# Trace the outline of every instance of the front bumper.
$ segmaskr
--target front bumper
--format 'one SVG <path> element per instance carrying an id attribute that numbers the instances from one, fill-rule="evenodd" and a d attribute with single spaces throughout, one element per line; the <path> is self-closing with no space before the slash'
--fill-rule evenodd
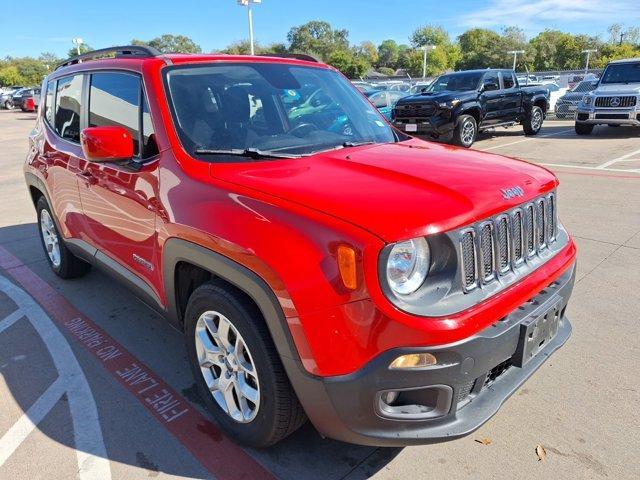
<path id="1" fill-rule="evenodd" d="M 438 442 L 458 438 L 473 432 L 496 413 L 502 404 L 541 366 L 548 357 L 565 343 L 571 334 L 571 325 L 564 313 L 575 281 L 575 262 L 562 275 L 533 298 L 504 318 L 470 338 L 453 344 L 426 348 L 398 348 L 383 353 L 353 374 L 321 378 L 309 376 L 300 371 L 291 380 L 310 419 L 323 436 L 352 443 L 380 446 L 400 446 Z M 522 325 L 554 306 L 558 309 L 559 317 L 557 333 L 540 351 L 521 367 L 515 366 Z M 421 396 L 431 407 L 420 412 L 386 408 L 381 400 L 388 391 L 399 391 Z M 439 365 L 419 370 L 388 370 L 389 364 L 401 354 L 427 352 L 437 356 Z M 290 375 L 293 369 L 293 365 L 287 365 Z M 285 363 L 294 361 L 283 359 Z"/>
<path id="2" fill-rule="evenodd" d="M 589 124 L 605 124 L 628 125 L 640 126 L 640 110 L 633 108 L 609 108 L 587 109 L 578 107 L 576 114 L 576 123 Z"/>
<path id="3" fill-rule="evenodd" d="M 456 124 L 452 121 L 451 116 L 445 117 L 435 115 L 431 117 L 421 118 L 394 118 L 392 122 L 395 127 L 403 132 L 413 136 L 420 136 L 434 138 L 447 138 L 451 136 Z"/>

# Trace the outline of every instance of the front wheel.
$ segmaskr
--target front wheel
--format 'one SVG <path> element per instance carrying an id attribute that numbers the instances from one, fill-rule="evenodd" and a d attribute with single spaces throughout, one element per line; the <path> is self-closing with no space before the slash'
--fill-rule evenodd
<path id="1" fill-rule="evenodd" d="M 13 109 L 13 103 L 9 100 L 4 103 L 4 105 L 5 109 L 9 110 Z"/>
<path id="2" fill-rule="evenodd" d="M 541 108 L 537 106 L 533 106 L 530 114 L 523 124 L 523 128 L 526 135 L 536 135 L 540 131 L 544 118 L 544 113 Z"/>
<path id="3" fill-rule="evenodd" d="M 243 445 L 259 448 L 273 445 L 298 429 L 307 418 L 292 388 L 261 313 L 253 303 L 232 289 L 210 281 L 197 288 L 190 297 L 185 314 L 186 340 L 189 359 L 200 396 L 223 430 L 233 439 Z"/>
<path id="4" fill-rule="evenodd" d="M 588 135 L 592 133 L 594 126 L 593 124 L 579 123 L 575 123 L 575 131 L 577 135 Z"/>
<path id="5" fill-rule="evenodd" d="M 456 145 L 468 148 L 474 143 L 477 133 L 477 124 L 475 118 L 470 115 L 461 115 L 455 128 L 453 133 L 452 142 Z"/>

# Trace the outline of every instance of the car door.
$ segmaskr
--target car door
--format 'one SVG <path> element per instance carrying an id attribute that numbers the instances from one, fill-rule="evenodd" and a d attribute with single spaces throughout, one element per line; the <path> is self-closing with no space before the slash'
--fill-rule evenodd
<path id="1" fill-rule="evenodd" d="M 505 122 L 516 121 L 519 117 L 522 107 L 522 93 L 517 83 L 514 72 L 509 71 L 502 71 L 501 74 L 502 91 L 501 117 L 501 121 Z"/>
<path id="2" fill-rule="evenodd" d="M 500 90 L 500 84 L 498 72 L 490 71 L 485 74 L 482 84 L 482 91 L 480 95 L 481 104 L 483 107 L 483 119 L 481 124 L 485 126 L 500 123 L 500 114 L 502 102 L 502 93 Z"/>
<path id="3" fill-rule="evenodd" d="M 81 116 L 81 101 L 84 78 L 84 74 L 78 74 L 48 81 L 45 99 L 44 125 L 42 139 L 38 146 L 38 151 L 34 165 L 41 171 L 54 215 L 58 221 L 62 236 L 67 239 L 77 238 L 81 235 L 83 223 L 83 214 L 79 196 L 77 175 L 80 171 L 79 164 L 82 153 L 80 142 Z"/>
<path id="4" fill-rule="evenodd" d="M 134 139 L 134 162 L 97 163 L 84 159 L 81 163 L 79 187 L 85 222 L 86 239 L 98 249 L 99 260 L 138 285 L 143 281 L 157 293 L 160 287 L 160 273 L 156 267 L 159 263 L 157 257 L 155 223 L 158 187 L 158 164 L 152 124 L 140 76 L 134 73 L 118 71 L 92 73 L 85 91 L 88 104 L 86 110 L 88 127 L 119 126 L 129 131 Z"/>

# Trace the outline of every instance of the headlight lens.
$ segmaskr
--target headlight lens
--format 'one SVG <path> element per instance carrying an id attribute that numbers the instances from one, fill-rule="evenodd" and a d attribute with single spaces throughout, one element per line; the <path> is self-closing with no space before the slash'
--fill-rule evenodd
<path id="1" fill-rule="evenodd" d="M 587 106 L 591 104 L 592 100 L 593 97 L 589 95 L 585 95 L 583 98 L 583 104 Z"/>
<path id="2" fill-rule="evenodd" d="M 389 286 L 396 293 L 402 295 L 407 295 L 416 291 L 423 283 L 428 273 L 430 262 L 430 253 L 427 241 L 422 237 L 418 237 L 410 240 L 398 243 L 392 248 L 387 261 L 386 273 Z"/>
<path id="3" fill-rule="evenodd" d="M 440 102 L 438 105 L 442 108 L 453 108 L 461 101 L 458 99 L 454 99 L 447 102 Z"/>

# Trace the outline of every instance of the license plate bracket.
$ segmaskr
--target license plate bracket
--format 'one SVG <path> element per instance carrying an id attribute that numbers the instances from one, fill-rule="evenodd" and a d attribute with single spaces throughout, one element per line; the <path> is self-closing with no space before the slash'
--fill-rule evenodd
<path id="1" fill-rule="evenodd" d="M 518 367 L 523 367 L 530 360 L 534 357 L 553 340 L 557 333 L 560 319 L 561 307 L 561 301 L 548 308 L 542 315 L 529 317 L 520 324 L 520 329 L 518 346 L 512 360 L 514 365 Z"/>

